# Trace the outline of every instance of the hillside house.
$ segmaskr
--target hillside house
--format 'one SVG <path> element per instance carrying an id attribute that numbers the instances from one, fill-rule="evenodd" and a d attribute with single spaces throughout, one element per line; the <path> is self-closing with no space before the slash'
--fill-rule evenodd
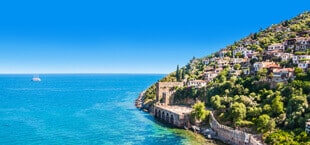
<path id="1" fill-rule="evenodd" d="M 310 43 L 310 38 L 300 37 L 298 38 L 296 38 L 296 44 L 295 51 L 300 51 L 301 50 L 302 51 L 308 49 L 310 49 L 310 45 L 309 41 Z"/>
<path id="2" fill-rule="evenodd" d="M 219 52 L 219 57 L 221 58 L 225 57 L 225 56 L 228 51 L 225 49 L 221 49 Z"/>
<path id="3" fill-rule="evenodd" d="M 245 57 L 246 58 L 250 58 L 255 54 L 256 54 L 258 53 L 252 50 L 246 50 L 248 51 L 244 51 L 242 52 Z"/>
<path id="4" fill-rule="evenodd" d="M 206 66 L 205 70 L 206 72 L 211 71 L 215 70 L 214 69 L 214 66 Z"/>
<path id="5" fill-rule="evenodd" d="M 286 48 L 294 49 L 296 51 L 302 51 L 308 49 L 310 49 L 310 38 L 304 37 L 299 37 L 295 38 L 292 38 L 285 41 L 285 44 Z"/>
<path id="6" fill-rule="evenodd" d="M 305 30 L 307 31 L 302 31 L 297 34 L 298 36 L 303 37 L 310 36 L 310 30 Z"/>
<path id="7" fill-rule="evenodd" d="M 249 75 L 250 73 L 250 68 L 248 67 L 241 67 L 242 73 L 246 75 Z"/>
<path id="8" fill-rule="evenodd" d="M 306 123 L 304 124 L 306 124 L 305 128 L 305 132 L 308 134 L 310 134 L 310 119 L 308 119 Z"/>
<path id="9" fill-rule="evenodd" d="M 241 70 L 236 70 L 233 69 L 229 70 L 229 75 L 234 76 L 239 76 L 241 74 Z"/>
<path id="10" fill-rule="evenodd" d="M 294 64 L 297 64 L 301 62 L 299 61 L 305 61 L 310 60 L 310 55 L 294 55 L 292 59 Z"/>
<path id="11" fill-rule="evenodd" d="M 277 50 L 273 50 L 275 51 L 270 51 L 266 52 L 266 55 L 268 55 L 281 58 L 281 61 L 288 61 L 293 58 L 294 55 L 290 53 L 284 53 Z"/>
<path id="12" fill-rule="evenodd" d="M 224 59 L 221 59 L 217 61 L 217 64 L 218 68 L 221 68 L 229 65 L 229 61 Z"/>
<path id="13" fill-rule="evenodd" d="M 284 61 L 288 61 L 293 58 L 294 55 L 290 53 L 282 53 L 278 54 L 279 56 L 277 57 L 281 57 L 281 60 Z"/>
<path id="14" fill-rule="evenodd" d="M 189 87 L 201 88 L 207 85 L 207 82 L 203 80 L 190 80 L 187 84 L 188 88 Z"/>
<path id="15" fill-rule="evenodd" d="M 248 58 L 253 59 L 258 59 L 257 54 L 258 56 L 259 52 L 253 52 L 252 54 L 248 54 Z"/>
<path id="16" fill-rule="evenodd" d="M 213 62 L 216 62 L 221 59 L 217 57 L 213 57 L 211 58 L 207 58 L 204 60 L 203 61 L 204 64 L 207 65 Z"/>
<path id="17" fill-rule="evenodd" d="M 267 55 L 279 57 L 282 52 L 283 54 L 283 51 L 279 50 L 272 50 L 270 51 L 265 51 L 264 53 Z"/>
<path id="18" fill-rule="evenodd" d="M 273 26 L 273 31 L 276 32 L 285 32 L 290 31 L 290 28 L 288 28 L 280 26 L 275 26 L 274 28 Z"/>
<path id="19" fill-rule="evenodd" d="M 238 53 L 240 53 L 244 55 L 245 56 L 246 56 L 249 50 L 247 48 L 243 47 L 238 47 L 234 50 L 233 51 L 233 56 L 234 56 Z"/>
<path id="20" fill-rule="evenodd" d="M 205 81 L 208 82 L 212 81 L 213 79 L 217 77 L 219 73 L 214 71 L 208 71 L 210 72 L 206 72 L 205 75 Z"/>
<path id="21" fill-rule="evenodd" d="M 272 77 L 272 81 L 275 82 L 283 82 L 288 80 L 288 79 L 293 77 L 294 69 L 292 68 L 276 68 L 272 70 L 273 75 Z"/>
<path id="22" fill-rule="evenodd" d="M 285 48 L 284 44 L 280 43 L 275 43 L 277 44 L 273 44 L 269 45 L 267 50 L 270 51 L 277 50 L 281 50 L 282 52 Z"/>
<path id="23" fill-rule="evenodd" d="M 259 45 L 259 41 L 254 40 L 250 39 L 246 39 L 246 40 L 241 41 L 241 44 L 245 46 L 252 45 Z"/>
<path id="24" fill-rule="evenodd" d="M 274 62 L 257 62 L 253 64 L 254 70 L 255 71 L 257 72 L 258 71 L 265 68 L 268 69 L 280 68 L 280 65 Z"/>
<path id="25" fill-rule="evenodd" d="M 310 68 L 310 61 L 303 61 L 298 63 L 298 68 L 301 68 L 305 70 L 309 68 Z"/>
<path id="26" fill-rule="evenodd" d="M 231 66 L 232 65 L 237 64 L 244 63 L 248 61 L 248 59 L 244 58 L 231 58 L 230 61 Z"/>
<path id="27" fill-rule="evenodd" d="M 284 44 L 287 50 L 288 49 L 294 49 L 296 41 L 296 39 L 294 38 L 290 38 L 292 39 L 287 39 L 284 43 Z"/>
<path id="28" fill-rule="evenodd" d="M 210 59 L 208 58 L 204 60 L 203 59 L 203 63 L 206 65 L 208 65 L 210 63 Z"/>

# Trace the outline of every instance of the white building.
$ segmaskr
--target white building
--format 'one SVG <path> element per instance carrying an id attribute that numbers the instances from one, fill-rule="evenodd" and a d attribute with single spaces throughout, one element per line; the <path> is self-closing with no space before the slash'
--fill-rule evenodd
<path id="1" fill-rule="evenodd" d="M 225 50 L 227 49 L 223 49 L 219 51 L 219 57 L 221 58 L 225 57 L 225 56 L 228 51 Z"/>
<path id="2" fill-rule="evenodd" d="M 258 71 L 264 68 L 279 68 L 280 66 L 274 62 L 257 62 L 253 64 L 254 70 L 257 71 Z"/>
<path id="3" fill-rule="evenodd" d="M 211 81 L 216 77 L 217 77 L 219 73 L 218 72 L 210 71 L 208 72 L 206 72 L 205 77 L 206 82 L 210 82 Z"/>
<path id="4" fill-rule="evenodd" d="M 279 56 L 280 54 L 279 58 L 280 56 L 282 61 L 287 61 L 291 59 L 291 57 L 292 59 L 294 55 L 290 53 L 280 53 Z"/>
<path id="5" fill-rule="evenodd" d="M 299 62 L 298 64 L 298 68 L 306 69 L 309 68 L 309 61 L 305 62 Z"/>
<path id="6" fill-rule="evenodd" d="M 294 55 L 292 59 L 294 64 L 297 64 L 301 61 L 305 61 L 310 60 L 310 55 L 295 55 L 295 57 Z"/>
<path id="7" fill-rule="evenodd" d="M 192 80 L 190 81 L 189 81 L 187 85 L 190 87 L 200 88 L 206 86 L 207 84 L 207 82 L 203 80 Z"/>
<path id="8" fill-rule="evenodd" d="M 300 37 L 296 39 L 296 45 L 295 49 L 296 51 L 301 50 L 305 50 L 310 48 L 310 38 Z"/>
<path id="9" fill-rule="evenodd" d="M 248 67 L 242 67 L 241 69 L 243 73 L 243 74 L 248 75 L 250 74 L 250 68 Z"/>
<path id="10" fill-rule="evenodd" d="M 203 60 L 203 62 L 206 66 L 207 65 L 210 63 L 210 59 L 206 58 L 208 59 Z"/>
<path id="11" fill-rule="evenodd" d="M 306 121 L 305 131 L 306 133 L 310 134 L 310 119 L 308 119 L 307 123 Z"/>
<path id="12" fill-rule="evenodd" d="M 277 69 L 278 68 L 272 70 L 273 74 L 272 81 L 275 82 L 280 82 L 287 81 L 288 79 L 293 77 L 293 75 L 294 69 L 292 68 L 283 68 Z"/>
<path id="13" fill-rule="evenodd" d="M 238 47 L 234 50 L 233 51 L 233 56 L 234 56 L 238 53 L 240 53 L 244 55 L 245 56 L 246 56 L 251 53 L 253 53 L 253 51 L 252 50 L 248 50 L 247 48 L 242 47 Z"/>
<path id="14" fill-rule="evenodd" d="M 268 51 L 279 50 L 284 50 L 285 48 L 283 44 L 281 43 L 275 43 L 277 44 L 272 44 L 268 46 Z"/>

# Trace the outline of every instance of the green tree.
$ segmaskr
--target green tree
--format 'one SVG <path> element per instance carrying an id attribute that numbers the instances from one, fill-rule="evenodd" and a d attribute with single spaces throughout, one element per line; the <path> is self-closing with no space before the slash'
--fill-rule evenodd
<path id="1" fill-rule="evenodd" d="M 193 109 L 191 113 L 191 116 L 193 116 L 195 120 L 200 121 L 205 120 L 207 116 L 208 116 L 210 112 L 209 111 L 205 109 L 205 106 L 203 102 L 196 102 L 198 103 L 194 104 Z"/>
<path id="2" fill-rule="evenodd" d="M 185 74 L 186 76 L 184 68 L 182 71 L 182 75 L 181 79 L 184 80 L 185 78 Z"/>
<path id="3" fill-rule="evenodd" d="M 266 79 L 267 75 L 267 71 L 268 73 L 267 69 L 262 69 L 258 71 L 257 76 L 259 80 L 264 79 Z"/>
<path id="4" fill-rule="evenodd" d="M 271 106 L 269 104 L 265 104 L 263 107 L 263 112 L 266 113 L 270 114 L 272 110 Z"/>
<path id="5" fill-rule="evenodd" d="M 294 141 L 294 136 L 287 132 L 280 130 L 278 130 L 268 135 L 265 141 L 266 143 L 271 144 L 281 145 L 282 144 L 292 145 L 299 144 L 299 143 Z"/>
<path id="6" fill-rule="evenodd" d="M 241 67 L 241 65 L 239 64 L 235 64 L 234 67 L 235 70 L 239 70 Z"/>
<path id="7" fill-rule="evenodd" d="M 302 68 L 295 68 L 294 72 L 296 73 L 294 74 L 299 74 L 304 72 Z"/>
<path id="8" fill-rule="evenodd" d="M 235 123 L 238 121 L 239 121 L 243 120 L 246 116 L 246 108 L 244 104 L 242 103 L 235 102 L 235 104 L 234 102 L 231 108 L 231 116 L 232 116 Z"/>
<path id="9" fill-rule="evenodd" d="M 277 96 L 272 100 L 272 104 L 271 107 L 274 115 L 279 115 L 283 113 L 284 113 L 284 104 L 281 100 L 281 96 Z"/>
<path id="10" fill-rule="evenodd" d="M 239 58 L 243 58 L 245 56 L 240 52 L 239 52 L 235 54 L 235 57 Z"/>
<path id="11" fill-rule="evenodd" d="M 217 96 L 212 96 L 210 102 L 211 100 L 211 105 L 212 105 L 214 109 L 221 109 L 226 107 L 221 104 L 221 99 L 219 95 L 215 95 Z"/>
<path id="12" fill-rule="evenodd" d="M 275 124 L 274 120 L 271 120 L 269 115 L 265 114 L 264 114 L 260 116 L 259 116 L 257 120 L 256 119 L 257 130 L 263 133 L 274 129 L 275 125 Z"/>
<path id="13" fill-rule="evenodd" d="M 176 76 L 176 80 L 179 81 L 180 81 L 180 76 L 179 69 L 179 65 L 177 65 Z"/>
<path id="14" fill-rule="evenodd" d="M 247 118 L 251 118 L 249 119 L 253 118 L 256 118 L 261 114 L 262 110 L 262 108 L 256 107 L 248 107 L 247 110 Z"/>

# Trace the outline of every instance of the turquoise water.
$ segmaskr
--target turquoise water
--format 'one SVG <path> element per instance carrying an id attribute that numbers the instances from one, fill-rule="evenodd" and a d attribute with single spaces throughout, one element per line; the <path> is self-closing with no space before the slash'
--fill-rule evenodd
<path id="1" fill-rule="evenodd" d="M 32 75 L 0 75 L 0 145 L 21 144 L 26 145 L 30 144 L 47 145 L 51 144 L 55 145 L 60 144 L 80 145 L 95 144 L 142 144 L 157 145 L 162 144 L 169 145 L 182 144 L 187 140 L 173 133 L 170 129 L 153 120 L 153 117 L 146 113 L 137 110 L 134 105 L 134 101 L 139 93 L 164 76 L 162 75 L 96 75 L 87 74 L 83 75 L 40 75 L 42 82 L 31 82 Z"/>

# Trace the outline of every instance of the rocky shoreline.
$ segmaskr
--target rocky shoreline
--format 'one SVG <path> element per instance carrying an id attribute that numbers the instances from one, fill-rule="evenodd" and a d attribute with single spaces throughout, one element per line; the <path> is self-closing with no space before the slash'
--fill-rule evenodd
<path id="1" fill-rule="evenodd" d="M 144 95 L 145 91 L 144 89 L 144 91 L 140 93 L 138 97 L 135 101 L 135 106 L 139 109 L 143 108 L 142 107 L 143 101 L 142 99 Z"/>
<path id="2" fill-rule="evenodd" d="M 196 135 L 203 136 L 203 137 L 205 140 L 205 144 L 209 144 L 211 143 L 215 145 L 215 144 L 226 145 L 222 141 L 216 138 L 214 138 L 214 132 L 211 132 L 211 129 L 200 129 L 199 127 L 195 126 L 188 126 L 190 127 L 179 128 L 177 128 L 185 131 L 189 131 L 195 134 Z M 145 89 L 144 91 L 140 93 L 138 97 L 135 101 L 135 104 L 136 108 L 142 111 L 149 113 L 151 113 L 151 112 L 150 108 L 145 108 L 143 104 L 143 97 L 146 91 Z"/>

